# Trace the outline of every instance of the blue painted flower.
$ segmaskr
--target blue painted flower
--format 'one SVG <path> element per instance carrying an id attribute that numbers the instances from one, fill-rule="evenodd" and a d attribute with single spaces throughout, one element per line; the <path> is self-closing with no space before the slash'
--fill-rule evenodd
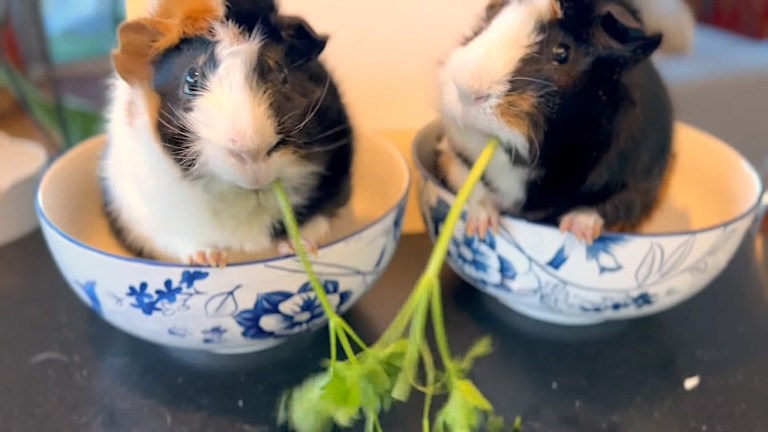
<path id="1" fill-rule="evenodd" d="M 130 286 L 127 296 L 134 297 L 136 302 L 139 303 L 144 302 L 151 301 L 153 297 L 148 291 L 148 284 L 145 282 L 140 283 L 138 289 L 134 286 Z"/>
<path id="2" fill-rule="evenodd" d="M 242 335 L 247 338 L 259 339 L 290 336 L 301 332 L 318 323 L 324 316 L 321 304 L 308 281 L 295 293 L 280 291 L 265 293 L 258 296 L 253 308 L 241 311 L 235 317 L 236 322 L 243 328 Z M 334 280 L 325 280 L 323 285 L 331 306 L 337 310 L 350 299 L 352 293 L 348 291 L 340 291 L 339 283 Z"/>
<path id="3" fill-rule="evenodd" d="M 626 242 L 625 237 L 614 235 L 603 235 L 597 239 L 590 245 L 586 246 L 587 261 L 595 261 L 598 265 L 600 273 L 613 272 L 620 271 L 623 267 L 616 257 L 613 248 Z"/>
<path id="4" fill-rule="evenodd" d="M 224 334 L 228 331 L 220 326 L 216 326 L 209 329 L 202 331 L 203 339 L 203 343 L 208 344 L 218 344 L 222 342 Z"/>
<path id="5" fill-rule="evenodd" d="M 195 271 L 184 271 L 181 276 L 180 285 L 184 286 L 188 289 L 194 289 L 196 282 L 206 279 L 209 275 L 208 272 L 193 270 Z"/>
<path id="6" fill-rule="evenodd" d="M 130 286 L 126 296 L 135 299 L 131 306 L 140 310 L 143 314 L 151 316 L 156 312 L 162 312 L 163 315 L 170 316 L 180 312 L 184 312 L 189 310 L 188 301 L 194 296 L 203 294 L 196 289 L 195 284 L 199 281 L 206 279 L 210 273 L 199 271 L 184 271 L 181 275 L 178 284 L 174 284 L 173 279 L 166 279 L 163 283 L 163 288 L 155 290 L 153 294 L 149 292 L 149 284 L 144 281 L 137 286 Z"/>
<path id="7" fill-rule="evenodd" d="M 643 293 L 633 298 L 632 302 L 636 308 L 640 309 L 647 306 L 652 306 L 655 302 L 652 296 L 648 293 Z"/>
<path id="8" fill-rule="evenodd" d="M 517 276 L 517 272 L 513 265 L 505 258 L 501 257 L 496 250 L 496 239 L 492 233 L 488 233 L 482 241 L 478 236 L 464 236 L 461 241 L 453 240 L 449 246 L 449 255 L 466 276 L 481 283 L 487 287 L 509 291 L 508 287 L 503 284 L 505 279 L 514 280 Z"/>
<path id="9" fill-rule="evenodd" d="M 164 282 L 164 290 L 155 290 L 156 299 L 158 302 L 162 301 L 166 301 L 170 303 L 174 303 L 177 301 L 177 297 L 182 291 L 182 286 L 174 287 L 172 281 L 169 279 Z"/>
<path id="10" fill-rule="evenodd" d="M 614 247 L 627 242 L 624 237 L 617 235 L 603 235 L 585 248 L 587 261 L 593 261 L 597 263 L 600 274 L 621 271 L 623 267 L 616 257 Z M 569 236 L 547 264 L 551 268 L 558 270 L 567 263 L 576 244 L 569 242 L 570 238 Z"/>

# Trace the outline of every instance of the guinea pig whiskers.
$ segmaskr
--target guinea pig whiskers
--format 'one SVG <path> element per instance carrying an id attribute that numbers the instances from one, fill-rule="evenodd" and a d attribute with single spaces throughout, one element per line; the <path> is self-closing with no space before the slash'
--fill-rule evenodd
<path id="1" fill-rule="evenodd" d="M 192 136 L 191 132 L 187 130 L 183 130 L 178 126 L 172 124 L 168 121 L 164 120 L 162 116 L 166 116 L 170 120 L 172 121 L 172 117 L 167 113 L 161 110 L 158 119 L 162 124 L 173 132 L 185 138 L 191 138 Z"/>
<path id="2" fill-rule="evenodd" d="M 524 77 L 521 76 L 517 77 L 513 77 L 508 80 L 508 82 L 521 81 L 527 81 L 537 83 L 549 87 L 547 88 L 556 89 L 558 88 L 552 83 L 542 80 L 530 77 Z"/>
<path id="3" fill-rule="evenodd" d="M 304 154 L 311 153 L 315 153 L 329 151 L 348 144 L 352 140 L 349 138 L 345 138 L 330 144 L 317 147 L 301 148 L 297 149 L 297 151 Z"/>
<path id="4" fill-rule="evenodd" d="M 305 120 L 301 123 L 293 130 L 291 134 L 295 134 L 302 130 L 317 113 L 322 104 L 323 103 L 329 89 L 331 80 L 327 77 L 326 83 L 322 92 L 316 103 L 309 113 Z"/>
<path id="5" fill-rule="evenodd" d="M 341 124 L 341 125 L 330 129 L 321 134 L 312 136 L 311 139 L 314 140 L 324 138 L 330 135 L 344 130 L 349 128 L 349 125 L 345 124 Z M 300 140 L 292 136 L 288 135 L 283 138 L 289 141 L 300 144 L 306 144 L 310 139 L 304 140 Z"/>

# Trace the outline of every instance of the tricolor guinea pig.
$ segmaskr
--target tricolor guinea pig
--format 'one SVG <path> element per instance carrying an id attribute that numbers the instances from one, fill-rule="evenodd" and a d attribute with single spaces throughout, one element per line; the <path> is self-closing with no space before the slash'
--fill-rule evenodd
<path id="1" fill-rule="evenodd" d="M 272 186 L 278 179 L 288 192 L 305 244 L 313 251 L 330 230 L 330 218 L 349 201 L 354 135 L 344 104 L 332 77 L 319 59 L 327 40 L 301 18 L 279 15 L 272 2 L 233 1 L 229 6 L 218 0 L 183 1 L 159 0 L 148 17 L 125 22 L 118 28 L 119 44 L 113 55 L 115 75 L 109 101 L 107 133 L 109 142 L 100 167 L 106 210 L 115 232 L 129 250 L 141 257 L 197 265 L 225 265 L 232 253 L 257 254 L 275 247 L 286 253 L 292 253 Z"/>
<path id="2" fill-rule="evenodd" d="M 556 224 L 585 242 L 591 242 L 604 230 L 634 230 L 653 212 L 671 161 L 673 114 L 668 92 L 650 58 L 662 43 L 662 35 L 647 33 L 637 11 L 626 1 L 618 0 L 493 0 L 487 7 L 485 18 L 474 34 L 448 56 L 439 72 L 441 116 L 445 131 L 439 146 L 438 167 L 449 187 L 458 189 L 490 137 L 498 137 L 503 143 L 469 201 L 467 231 L 484 236 L 489 228 L 497 229 L 500 212 L 543 223 Z"/>

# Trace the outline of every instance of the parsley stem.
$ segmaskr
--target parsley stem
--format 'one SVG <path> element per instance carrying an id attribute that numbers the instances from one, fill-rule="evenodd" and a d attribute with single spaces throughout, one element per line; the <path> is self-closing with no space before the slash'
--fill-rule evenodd
<path id="1" fill-rule="evenodd" d="M 342 330 L 346 332 L 353 342 L 355 342 L 361 349 L 365 350 L 369 349 L 367 345 L 362 339 L 352 328 L 346 321 L 342 320 L 338 320 L 338 324 L 341 326 Z"/>
<path id="2" fill-rule="evenodd" d="M 393 320 L 375 344 L 377 346 L 385 346 L 391 344 L 396 340 L 402 338 L 412 317 L 420 299 L 423 295 L 420 285 L 417 285 L 416 289 L 414 289 Z"/>
<path id="3" fill-rule="evenodd" d="M 337 353 L 338 349 L 337 348 L 336 337 L 337 339 L 336 332 L 336 326 L 337 322 L 334 320 L 330 320 L 329 323 L 330 348 L 330 368 L 332 372 L 337 361 L 338 354 Z"/>
<path id="4" fill-rule="evenodd" d="M 416 370 L 418 366 L 419 358 L 422 342 L 425 336 L 425 332 L 429 311 L 429 296 L 422 295 L 418 300 L 413 317 L 410 323 L 410 327 L 408 335 L 408 344 L 403 361 L 401 370 L 399 376 L 391 394 L 397 400 L 404 402 L 408 400 L 413 385 L 415 381 Z"/>
<path id="5" fill-rule="evenodd" d="M 356 354 L 349 340 L 347 333 L 343 331 L 339 331 L 337 334 L 338 339 L 348 359 L 352 363 L 357 363 L 357 359 Z M 341 317 L 336 316 L 332 319 L 337 320 L 341 320 Z"/>
<path id="6" fill-rule="evenodd" d="M 295 251 L 305 271 L 326 315 L 330 321 L 334 316 L 338 316 L 328 300 L 327 294 L 323 286 L 320 282 L 313 268 L 302 243 L 299 232 L 298 224 L 294 213 L 286 192 L 281 182 L 279 180 L 274 183 L 274 188 L 278 203 L 280 207 L 284 224 Z"/>
<path id="7" fill-rule="evenodd" d="M 435 389 L 436 373 L 434 361 L 431 351 L 427 343 L 426 342 L 422 344 L 421 354 L 425 372 L 426 386 L 427 391 L 424 394 L 424 402 L 422 422 L 422 428 L 423 432 L 431 432 L 430 421 L 430 414 Z"/>
<path id="8" fill-rule="evenodd" d="M 449 245 L 455 229 L 471 193 L 485 171 L 500 143 L 497 138 L 491 138 L 473 166 L 465 182 L 459 191 L 452 206 L 449 211 L 442 229 L 438 237 L 429 260 L 425 274 L 437 277 L 439 275 L 448 252 Z"/>
<path id="9" fill-rule="evenodd" d="M 457 374 L 455 365 L 451 354 L 445 327 L 441 288 L 439 284 L 434 284 L 431 298 L 432 316 L 432 322 L 435 339 L 440 357 L 446 372 L 449 389 L 454 384 L 457 379 Z"/>

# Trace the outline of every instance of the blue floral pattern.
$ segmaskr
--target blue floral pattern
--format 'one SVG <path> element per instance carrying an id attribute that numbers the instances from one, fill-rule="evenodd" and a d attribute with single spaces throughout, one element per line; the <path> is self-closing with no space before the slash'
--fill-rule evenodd
<path id="1" fill-rule="evenodd" d="M 549 310 L 568 313 L 604 315 L 644 310 L 659 305 L 663 297 L 679 296 L 678 290 L 668 287 L 670 280 L 681 277 L 693 277 L 704 272 L 712 265 L 722 265 L 717 259 L 719 251 L 732 236 L 735 227 L 725 227 L 720 235 L 703 254 L 693 257 L 697 236 L 688 236 L 672 246 L 651 242 L 648 250 L 642 260 L 628 268 L 621 258 L 621 250 L 629 244 L 628 237 L 617 234 L 604 234 L 588 246 L 566 235 L 557 249 L 545 259 L 531 257 L 504 225 L 498 235 L 490 233 L 483 239 L 466 235 L 463 227 L 466 223 L 466 212 L 455 230 L 449 247 L 448 262 L 463 277 L 482 290 L 506 299 L 526 297 L 528 304 L 536 304 Z M 635 285 L 631 286 L 588 287 L 570 281 L 566 275 L 573 270 L 585 272 L 584 263 L 592 265 L 599 278 L 633 271 Z M 436 201 L 425 205 L 426 220 L 430 235 L 435 238 L 439 235 L 451 206 L 439 196 Z"/>
<path id="2" fill-rule="evenodd" d="M 188 304 L 189 300 L 195 296 L 204 294 L 196 289 L 196 283 L 207 278 L 210 273 L 202 271 L 184 271 L 181 276 L 179 282 L 175 284 L 172 279 L 166 279 L 161 288 L 151 291 L 148 282 L 143 281 L 136 285 L 130 286 L 126 296 L 133 299 L 131 306 L 139 310 L 145 315 L 151 316 L 157 312 L 165 316 L 171 316 L 177 313 L 188 311 L 190 308 Z"/>
<path id="3" fill-rule="evenodd" d="M 261 294 L 257 298 L 254 308 L 240 311 L 234 318 L 242 328 L 242 336 L 251 339 L 259 339 L 290 336 L 299 333 L 319 324 L 324 318 L 324 313 L 319 300 L 310 283 L 308 282 L 301 286 L 297 292 L 277 291 Z M 348 291 L 341 291 L 337 280 L 324 280 L 323 285 L 329 301 L 336 310 L 343 306 L 351 297 L 352 293 Z"/>
<path id="4" fill-rule="evenodd" d="M 449 254 L 465 274 L 488 288 L 510 291 L 504 283 L 505 280 L 513 280 L 517 278 L 517 273 L 513 265 L 506 259 L 496 252 L 496 240 L 494 234 L 488 233 L 483 240 L 476 236 L 466 236 L 460 241 L 452 241 L 449 246 Z"/>

